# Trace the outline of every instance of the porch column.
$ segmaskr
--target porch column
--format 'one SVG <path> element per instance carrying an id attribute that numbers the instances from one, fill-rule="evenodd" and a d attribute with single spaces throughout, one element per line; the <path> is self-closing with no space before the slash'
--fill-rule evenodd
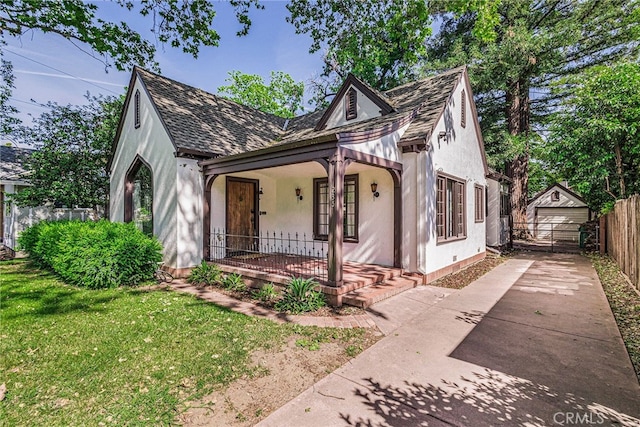
<path id="1" fill-rule="evenodd" d="M 343 195 L 345 167 L 344 159 L 339 149 L 329 161 L 328 178 L 330 204 L 329 209 L 328 253 L 328 279 L 331 285 L 338 287 L 343 286 L 343 229 L 344 225 L 343 218 L 344 194 Z"/>
<path id="2" fill-rule="evenodd" d="M 203 259 L 209 261 L 211 256 L 210 249 L 211 223 L 211 212 L 210 208 L 211 204 L 211 187 L 217 175 L 204 176 L 204 189 L 203 212 Z"/>
<path id="3" fill-rule="evenodd" d="M 388 169 L 388 171 L 393 178 L 394 186 L 394 254 L 394 268 L 402 268 L 402 221 L 403 223 L 402 214 L 402 175 L 400 171 Z"/>

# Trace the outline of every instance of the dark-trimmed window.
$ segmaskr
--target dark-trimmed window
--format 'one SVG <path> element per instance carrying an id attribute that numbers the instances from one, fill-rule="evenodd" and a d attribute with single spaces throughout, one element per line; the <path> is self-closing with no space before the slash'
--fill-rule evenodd
<path id="1" fill-rule="evenodd" d="M 126 176 L 125 181 L 124 222 L 134 222 L 136 227 L 148 235 L 153 235 L 153 175 L 150 166 L 140 158 L 138 156 L 134 161 Z"/>
<path id="2" fill-rule="evenodd" d="M 139 128 L 141 124 L 140 115 L 140 91 L 136 90 L 134 97 L 134 116 L 135 128 Z"/>
<path id="3" fill-rule="evenodd" d="M 357 118 L 357 92 L 354 88 L 350 88 L 347 92 L 345 99 L 345 116 L 346 120 L 351 120 Z"/>
<path id="4" fill-rule="evenodd" d="M 343 198 L 344 202 L 343 211 L 343 236 L 345 241 L 358 241 L 358 175 L 347 175 L 344 179 L 344 189 Z M 328 178 L 316 178 L 314 181 L 314 222 L 313 226 L 314 234 L 314 238 L 324 240 L 328 238 L 329 228 L 329 217 L 330 205 L 332 198 L 328 183 Z"/>
<path id="5" fill-rule="evenodd" d="M 437 237 L 439 241 L 444 241 L 450 239 L 457 239 L 466 237 L 465 206 L 465 181 L 449 176 L 438 175 L 437 179 L 436 204 L 436 227 Z"/>
<path id="6" fill-rule="evenodd" d="M 463 89 L 461 93 L 461 127 L 466 127 L 466 93 L 464 89 Z"/>
<path id="7" fill-rule="evenodd" d="M 484 198 L 485 192 L 483 187 L 479 185 L 474 185 L 475 199 L 475 206 L 474 204 L 475 212 L 475 222 L 484 222 L 485 206 L 485 202 Z"/>
<path id="8" fill-rule="evenodd" d="M 558 190 L 551 192 L 551 201 L 559 201 L 560 199 L 560 194 Z"/>

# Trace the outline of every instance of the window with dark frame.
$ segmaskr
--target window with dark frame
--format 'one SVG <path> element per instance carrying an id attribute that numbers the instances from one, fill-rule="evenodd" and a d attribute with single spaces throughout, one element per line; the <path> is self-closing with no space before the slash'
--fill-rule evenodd
<path id="1" fill-rule="evenodd" d="M 350 88 L 347 92 L 345 99 L 345 116 L 346 120 L 351 120 L 357 118 L 357 92 L 354 88 Z"/>
<path id="2" fill-rule="evenodd" d="M 134 98 L 134 114 L 135 128 L 139 128 L 141 124 L 140 115 L 140 91 L 136 90 Z"/>
<path id="3" fill-rule="evenodd" d="M 461 93 L 461 127 L 466 127 L 466 93 L 464 89 L 463 89 Z"/>
<path id="4" fill-rule="evenodd" d="M 479 185 L 474 185 L 475 195 L 475 222 L 484 222 L 485 206 L 485 201 L 484 196 L 485 192 L 483 187 Z"/>
<path id="5" fill-rule="evenodd" d="M 554 201 L 559 201 L 560 199 L 560 195 L 559 191 L 555 190 L 557 191 L 552 192 L 551 195 L 551 200 Z"/>
<path id="6" fill-rule="evenodd" d="M 345 241 L 358 241 L 358 175 L 347 175 L 344 179 L 344 188 L 343 197 L 344 201 L 343 214 L 343 236 Z M 328 239 L 329 229 L 329 214 L 331 197 L 328 182 L 328 178 L 316 178 L 314 181 L 314 222 L 313 226 L 315 239 L 324 240 Z"/>
<path id="7" fill-rule="evenodd" d="M 465 182 L 452 177 L 438 175 L 437 179 L 436 200 L 436 232 L 438 241 L 445 241 L 449 239 L 457 239 L 466 237 L 466 231 L 465 212 L 466 208 L 465 191 Z"/>

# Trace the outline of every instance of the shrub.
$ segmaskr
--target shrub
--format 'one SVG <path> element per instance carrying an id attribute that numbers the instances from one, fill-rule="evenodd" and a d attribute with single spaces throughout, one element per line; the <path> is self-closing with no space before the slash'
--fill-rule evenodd
<path id="1" fill-rule="evenodd" d="M 268 283 L 263 286 L 258 290 L 253 293 L 253 297 L 263 302 L 269 302 L 277 298 L 278 294 L 273 283 Z"/>
<path id="2" fill-rule="evenodd" d="M 186 282 L 198 285 L 213 285 L 221 282 L 222 272 L 218 266 L 214 264 L 210 264 L 203 260 L 200 265 L 194 268 L 189 275 Z"/>
<path id="3" fill-rule="evenodd" d="M 94 289 L 116 287 L 123 284 L 135 285 L 152 279 L 158 262 L 162 259 L 160 243 L 156 239 L 146 236 L 132 224 L 114 223 L 104 220 L 96 222 L 83 222 L 77 221 L 42 221 L 22 232 L 19 239 L 20 248 L 29 254 L 33 261 L 40 266 L 54 271 L 66 282 L 70 284 Z"/>
<path id="4" fill-rule="evenodd" d="M 222 286 L 226 289 L 233 291 L 242 292 L 248 288 L 242 278 L 242 276 L 236 273 L 233 273 L 223 278 L 222 282 Z"/>
<path id="5" fill-rule="evenodd" d="M 323 293 L 315 290 L 318 283 L 311 278 L 306 279 L 293 277 L 284 292 L 282 299 L 275 304 L 275 308 L 279 311 L 288 312 L 295 314 L 305 312 L 314 311 L 326 305 L 325 298 Z"/>

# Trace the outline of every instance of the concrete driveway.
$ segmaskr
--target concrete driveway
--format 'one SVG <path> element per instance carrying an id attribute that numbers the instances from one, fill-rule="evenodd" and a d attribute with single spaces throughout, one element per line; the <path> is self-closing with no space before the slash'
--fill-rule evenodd
<path id="1" fill-rule="evenodd" d="M 509 260 L 475 282 L 459 291 L 423 286 L 372 306 L 371 316 L 387 336 L 347 364 L 323 379 L 261 422 L 260 426 L 550 426 L 595 425 L 640 426 L 640 388 L 597 276 L 588 259 L 578 255 L 560 254 L 520 255 Z"/>

